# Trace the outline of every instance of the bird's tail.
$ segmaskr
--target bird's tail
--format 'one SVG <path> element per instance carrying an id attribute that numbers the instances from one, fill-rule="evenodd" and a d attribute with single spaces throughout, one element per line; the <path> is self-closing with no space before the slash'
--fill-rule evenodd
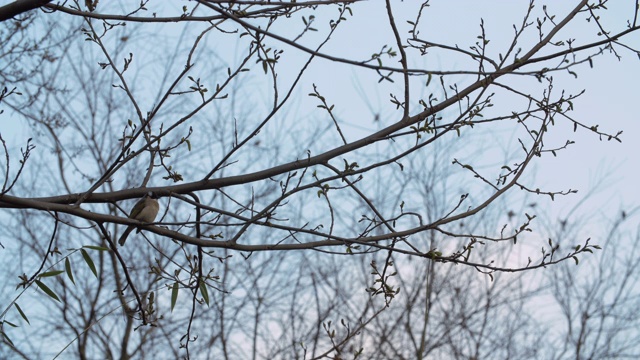
<path id="1" fill-rule="evenodd" d="M 121 236 L 118 241 L 119 245 L 122 246 L 124 245 L 126 240 L 128 236 L 135 227 L 133 226 L 128 226 L 125 230 Z"/>

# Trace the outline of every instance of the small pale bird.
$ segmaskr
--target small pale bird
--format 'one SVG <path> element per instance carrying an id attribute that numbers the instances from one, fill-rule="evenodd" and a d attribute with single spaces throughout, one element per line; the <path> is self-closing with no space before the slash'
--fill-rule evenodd
<path id="1" fill-rule="evenodd" d="M 135 204 L 128 217 L 144 223 L 152 223 L 155 219 L 159 211 L 159 204 L 152 192 L 149 192 Z M 120 246 L 123 246 L 128 236 L 136 226 L 134 225 L 129 225 L 120 237 L 118 242 Z M 136 232 L 140 232 L 139 228 Z"/>

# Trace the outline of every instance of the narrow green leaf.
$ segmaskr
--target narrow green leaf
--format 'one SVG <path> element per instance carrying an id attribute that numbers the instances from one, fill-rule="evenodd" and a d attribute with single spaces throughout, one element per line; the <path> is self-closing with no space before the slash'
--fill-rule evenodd
<path id="1" fill-rule="evenodd" d="M 1 329 L 0 327 L 0 333 L 10 345 L 11 347 L 15 347 L 15 346 L 11 340 Z"/>
<path id="2" fill-rule="evenodd" d="M 67 275 L 73 284 L 75 285 L 75 282 L 71 268 L 69 258 L 66 258 L 65 261 L 65 270 L 67 274 Z"/>
<path id="3" fill-rule="evenodd" d="M 36 285 L 49 296 L 55 300 L 58 301 L 60 301 L 57 295 L 48 287 L 45 284 L 38 280 L 35 280 Z"/>
<path id="4" fill-rule="evenodd" d="M 208 293 L 205 282 L 203 281 L 201 281 L 199 287 L 200 287 L 200 291 L 202 295 L 204 300 L 207 304 L 209 307 L 209 298 Z"/>
<path id="5" fill-rule="evenodd" d="M 97 246 L 87 245 L 82 247 L 84 248 L 93 250 L 102 251 L 109 251 L 110 249 L 106 247 Z"/>
<path id="6" fill-rule="evenodd" d="M 17 303 L 14 303 L 15 306 L 22 318 L 30 325 L 30 323 L 28 319 L 20 307 Z"/>
<path id="7" fill-rule="evenodd" d="M 177 281 L 173 285 L 172 289 L 171 302 L 171 312 L 172 312 L 176 303 L 178 296 L 179 289 L 179 285 Z"/>
<path id="8" fill-rule="evenodd" d="M 97 278 L 97 271 L 94 263 L 87 252 L 83 249 L 80 249 L 83 257 L 85 261 L 96 278 Z"/>
<path id="9" fill-rule="evenodd" d="M 63 270 L 57 270 L 53 271 L 45 272 L 39 275 L 38 277 L 41 278 L 56 276 L 64 272 Z"/>

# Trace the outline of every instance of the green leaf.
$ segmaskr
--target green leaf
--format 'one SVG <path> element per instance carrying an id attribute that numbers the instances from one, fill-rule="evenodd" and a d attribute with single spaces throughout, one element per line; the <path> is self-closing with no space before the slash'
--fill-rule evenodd
<path id="1" fill-rule="evenodd" d="M 14 303 L 15 306 L 22 318 L 30 325 L 30 323 L 28 319 L 20 307 L 17 303 Z"/>
<path id="2" fill-rule="evenodd" d="M 58 301 L 60 301 L 57 295 L 48 287 L 45 284 L 38 280 L 35 280 L 36 285 L 49 296 L 55 300 Z"/>
<path id="3" fill-rule="evenodd" d="M 69 258 L 66 258 L 65 261 L 65 270 L 67 274 L 67 275 L 73 284 L 75 285 L 75 282 L 71 268 Z"/>
<path id="4" fill-rule="evenodd" d="M 6 324 L 7 324 L 14 328 L 17 328 L 18 326 L 6 320 L 4 320 L 3 323 Z"/>
<path id="5" fill-rule="evenodd" d="M 209 297 L 205 282 L 204 281 L 200 281 L 199 288 L 200 286 L 200 291 L 202 295 L 204 300 L 209 307 Z"/>
<path id="6" fill-rule="evenodd" d="M 577 256 L 572 256 L 575 261 L 576 265 L 580 264 L 579 263 L 579 261 Z"/>
<path id="7" fill-rule="evenodd" d="M 172 312 L 176 303 L 178 296 L 179 289 L 179 285 L 176 281 L 173 285 L 172 289 L 171 300 L 171 312 Z"/>
<path id="8" fill-rule="evenodd" d="M 80 249 L 83 257 L 85 261 L 96 278 L 97 278 L 97 271 L 94 263 L 87 252 L 83 249 Z"/>
<path id="9" fill-rule="evenodd" d="M 57 271 L 53 271 L 45 272 L 43 273 L 38 276 L 40 278 L 56 276 L 64 272 L 63 270 L 55 270 Z"/>
<path id="10" fill-rule="evenodd" d="M 0 333 L 10 345 L 11 347 L 15 347 L 15 346 L 11 340 L 4 332 L 0 327 Z M 1 321 L 0 324 L 2 324 Z"/>
<path id="11" fill-rule="evenodd" d="M 87 245 L 82 247 L 84 248 L 93 250 L 102 251 L 109 251 L 110 249 L 106 247 L 97 246 Z"/>

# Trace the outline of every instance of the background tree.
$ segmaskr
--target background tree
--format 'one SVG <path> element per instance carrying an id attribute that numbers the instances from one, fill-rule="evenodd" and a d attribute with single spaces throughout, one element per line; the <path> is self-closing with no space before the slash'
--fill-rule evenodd
<path id="1" fill-rule="evenodd" d="M 640 274 L 638 268 L 637 256 L 638 246 L 637 208 L 622 212 L 620 216 L 608 220 L 608 224 L 604 225 L 603 248 L 597 257 L 586 259 L 590 272 L 576 272 L 564 265 L 554 269 L 548 275 L 549 296 L 553 299 L 551 303 L 560 315 L 555 320 L 547 319 L 554 329 L 549 341 L 552 345 L 545 352 L 545 357 L 554 359 L 579 358 L 595 358 L 610 359 L 627 357 L 632 358 L 640 355 L 640 349 L 637 345 L 640 335 L 636 330 L 640 322 L 640 318 L 633 309 L 639 305 L 638 281 Z M 556 234 L 569 239 L 580 233 L 586 222 L 595 219 L 582 218 L 557 226 Z"/>
<path id="2" fill-rule="evenodd" d="M 623 41 L 638 28 L 634 14 L 624 21 L 606 22 L 606 2 L 576 2 L 570 10 L 529 4 L 515 26 L 509 43 L 495 44 L 481 19 L 478 34 L 466 34 L 466 45 L 439 43 L 428 27 L 429 5 L 319 1 L 288 3 L 217 1 L 131 5 L 89 3 L 50 4 L 6 22 L 4 57 L 13 60 L 3 68 L 2 122 L 19 119 L 34 139 L 15 146 L 3 139 L 5 179 L 1 194 L 7 259 L 19 259 L 20 270 L 10 266 L 24 292 L 4 292 L 3 332 L 7 354 L 40 357 L 66 351 L 81 357 L 190 357 L 195 353 L 212 358 L 307 358 L 357 356 L 453 356 L 461 358 L 528 356 L 537 350 L 521 344 L 542 335 L 527 332 L 535 322 L 520 314 L 538 288 L 525 286 L 520 275 L 498 282 L 505 274 L 547 267 L 598 248 L 582 236 L 560 249 L 558 238 L 543 238 L 535 226 L 536 208 L 513 209 L 504 204 L 537 195 L 553 200 L 576 190 L 543 189 L 528 174 L 534 163 L 557 155 L 570 145 L 569 132 L 585 132 L 607 140 L 620 140 L 621 131 L 600 129 L 591 119 L 576 119 L 572 113 L 581 93 L 561 91 L 566 79 L 601 56 L 637 51 Z M 384 35 L 376 38 L 375 47 L 347 48 L 349 25 L 375 11 L 385 16 Z M 347 80 L 336 78 L 339 87 L 325 81 L 343 66 L 361 75 L 361 94 L 375 122 L 357 122 L 365 116 L 337 88 L 350 86 Z M 161 197 L 161 212 L 155 224 L 142 224 L 126 217 L 133 201 L 149 191 Z M 26 326 L 10 330 L 16 318 L 31 322 L 47 308 L 47 315 L 37 319 L 43 334 L 58 333 L 56 350 L 23 339 L 39 330 Z M 128 224 L 142 229 L 121 248 L 113 242 Z M 436 58 L 453 59 L 451 67 L 429 65 Z M 15 6 L 0 8 L 0 18 L 15 16 Z M 368 90 L 375 85 L 378 92 L 391 95 L 381 102 Z M 588 34 L 574 23 L 588 19 Z M 491 318 L 511 319 L 507 329 Z"/>

